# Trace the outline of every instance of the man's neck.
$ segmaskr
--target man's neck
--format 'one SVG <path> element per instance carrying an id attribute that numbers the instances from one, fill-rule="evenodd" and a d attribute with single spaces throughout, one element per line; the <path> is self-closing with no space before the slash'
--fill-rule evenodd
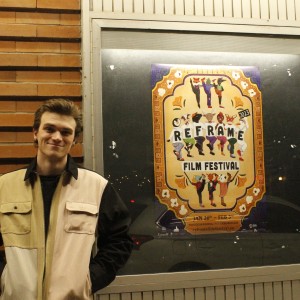
<path id="1" fill-rule="evenodd" d="M 40 175 L 48 176 L 49 175 L 58 175 L 62 174 L 65 169 L 67 162 L 67 157 L 60 161 L 61 160 L 57 161 L 58 160 L 53 161 L 48 159 L 44 159 L 38 156 L 37 159 L 37 173 Z"/>

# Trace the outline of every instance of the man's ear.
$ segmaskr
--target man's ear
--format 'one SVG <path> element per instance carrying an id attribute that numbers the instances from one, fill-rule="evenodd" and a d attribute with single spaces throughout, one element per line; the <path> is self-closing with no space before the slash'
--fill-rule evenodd
<path id="1" fill-rule="evenodd" d="M 33 129 L 32 132 L 33 130 L 33 137 L 34 141 L 37 141 L 37 130 Z"/>
<path id="2" fill-rule="evenodd" d="M 33 138 L 34 144 L 37 148 L 38 144 L 37 131 L 38 130 L 34 130 L 33 128 Z"/>

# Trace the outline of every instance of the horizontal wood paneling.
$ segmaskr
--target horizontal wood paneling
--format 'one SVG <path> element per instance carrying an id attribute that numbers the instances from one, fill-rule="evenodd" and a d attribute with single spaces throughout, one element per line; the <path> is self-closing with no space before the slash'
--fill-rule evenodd
<path id="1" fill-rule="evenodd" d="M 1 3 L 1 9 L 6 8 L 10 9 L 22 7 L 20 8 L 24 9 L 29 8 L 33 9 L 36 8 L 36 0 L 21 0 L 23 1 L 15 0 L 1 0 L 0 5 Z"/>
<path id="2" fill-rule="evenodd" d="M 43 83 L 39 84 L 33 83 L 0 83 L 0 89 L 3 89 L 1 96 L 37 96 L 58 97 L 62 97 L 81 96 L 81 87 L 77 85 L 71 84 L 62 84 L 60 83 L 56 84 L 52 83 L 47 84 Z"/>
<path id="3" fill-rule="evenodd" d="M 43 53 L 37 54 L 33 53 L 0 53 L 0 68 L 7 69 L 15 69 L 18 67 L 22 69 L 26 68 L 52 68 L 54 67 L 62 69 L 67 69 L 74 68 L 76 72 L 81 66 L 81 58 L 79 54 L 53 54 Z M 27 43 L 22 47 L 26 47 Z M 33 46 L 30 43 L 29 46 Z M 47 47 L 50 45 L 44 45 Z"/>
<path id="4" fill-rule="evenodd" d="M 20 1 L 10 0 L 0 0 L 0 7 L 0 174 L 16 169 L 24 165 L 34 155 L 36 150 L 33 145 L 32 128 L 34 110 L 41 105 L 43 100 L 55 97 L 61 97 L 73 99 L 80 107 L 82 98 L 81 83 L 81 0 L 60 1 L 56 0 L 24 0 Z M 82 138 L 72 150 L 72 155 L 81 161 L 83 160 L 83 153 Z"/>
<path id="5" fill-rule="evenodd" d="M 53 10 L 59 10 L 66 11 L 64 10 L 79 11 L 80 9 L 80 0 L 70 0 L 66 1 L 56 0 L 1 0 L 0 3 L 0 9 L 19 10 L 23 10 L 30 9 L 34 10 L 38 9 Z"/>
<path id="6" fill-rule="evenodd" d="M 8 144 L 2 143 L 0 146 L 0 151 L 2 160 L 3 159 L 20 158 L 20 157 L 25 158 L 30 158 L 34 157 L 36 153 L 36 149 L 33 147 L 33 143 L 31 140 L 31 143 L 20 143 Z M 77 157 L 81 157 L 83 154 L 82 148 L 82 144 L 77 144 L 72 148 L 71 152 L 72 156 Z"/>
<path id="7" fill-rule="evenodd" d="M 38 8 L 48 9 L 63 10 L 80 10 L 80 0 L 70 0 L 66 1 L 56 0 L 36 0 L 37 9 Z"/>
<path id="8" fill-rule="evenodd" d="M 33 134 L 31 130 L 27 130 L 29 131 L 21 132 L 5 131 L 1 131 L 0 136 L 0 142 L 4 144 L 5 143 L 32 143 L 33 139 Z"/>
<path id="9" fill-rule="evenodd" d="M 0 127 L 28 127 L 32 126 L 33 122 L 33 114 L 29 114 L 13 113 L 1 113 L 0 123 Z"/>

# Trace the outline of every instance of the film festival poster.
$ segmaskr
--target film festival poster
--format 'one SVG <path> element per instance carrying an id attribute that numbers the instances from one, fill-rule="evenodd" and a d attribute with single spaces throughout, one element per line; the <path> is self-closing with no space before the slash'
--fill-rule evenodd
<path id="1" fill-rule="evenodd" d="M 177 218 L 183 222 L 186 231 L 194 235 L 211 233 L 234 232 L 241 229 L 243 219 L 250 214 L 251 210 L 262 198 L 265 192 L 265 182 L 262 115 L 262 97 L 260 87 L 260 75 L 257 67 L 247 66 L 174 65 L 155 64 L 151 66 L 152 94 L 155 195 L 161 203 L 166 205 L 168 210 L 172 210 Z"/>

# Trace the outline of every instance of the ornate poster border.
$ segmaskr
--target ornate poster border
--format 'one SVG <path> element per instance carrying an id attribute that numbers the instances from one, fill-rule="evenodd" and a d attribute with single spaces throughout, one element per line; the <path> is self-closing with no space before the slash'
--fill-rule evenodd
<path id="1" fill-rule="evenodd" d="M 264 152 L 263 147 L 262 102 L 261 92 L 257 83 L 254 82 L 259 76 L 258 70 L 254 67 L 201 66 L 179 65 L 161 65 L 157 64 L 152 66 L 152 98 L 153 120 L 154 163 L 155 183 L 155 194 L 159 201 L 167 206 L 170 210 L 174 211 L 177 218 L 182 220 L 185 225 L 185 230 L 192 234 L 228 232 L 233 232 L 240 229 L 243 218 L 248 215 L 257 202 L 261 200 L 265 192 Z M 217 79 L 222 77 L 228 80 L 235 88 L 239 89 L 242 96 L 249 100 L 248 110 L 243 109 L 243 101 L 237 99 L 231 100 L 234 105 L 241 112 L 240 119 L 244 118 L 242 114 L 250 111 L 250 115 L 252 119 L 253 147 L 253 165 L 249 168 L 253 169 L 254 178 L 247 185 L 242 195 L 236 199 L 235 205 L 229 207 L 205 209 L 196 209 L 190 205 L 188 199 L 185 199 L 179 195 L 180 189 L 169 185 L 167 181 L 168 171 L 166 163 L 166 147 L 168 135 L 166 131 L 165 117 L 168 112 L 165 109 L 165 103 L 169 98 L 174 96 L 176 89 L 191 80 L 192 85 L 192 78 L 210 77 Z M 245 180 L 240 176 L 238 185 L 243 186 Z M 182 101 L 182 99 L 174 99 L 173 105 L 177 105 L 174 101 Z M 205 107 L 206 110 L 211 111 L 211 109 Z"/>

